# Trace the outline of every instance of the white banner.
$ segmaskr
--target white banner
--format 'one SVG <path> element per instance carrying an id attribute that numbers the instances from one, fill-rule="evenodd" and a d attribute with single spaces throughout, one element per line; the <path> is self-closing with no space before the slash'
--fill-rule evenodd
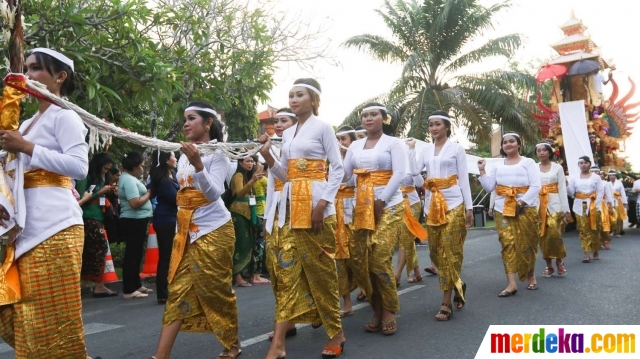
<path id="1" fill-rule="evenodd" d="M 566 357 L 566 354 L 572 354 L 571 358 L 597 357 L 602 358 L 614 357 L 631 358 L 636 357 L 636 336 L 640 335 L 640 325 L 491 325 L 486 333 L 475 358 L 543 358 Z"/>
<path id="2" fill-rule="evenodd" d="M 577 176 L 581 173 L 578 164 L 579 157 L 584 156 L 590 157 L 593 164 L 593 154 L 590 145 L 584 101 L 578 101 L 559 103 L 559 110 L 565 153 L 569 175 L 573 176 Z"/>
<path id="3" fill-rule="evenodd" d="M 467 161 L 467 165 L 469 173 L 478 175 L 480 174 L 477 163 L 481 158 L 477 156 L 467 154 L 466 157 Z M 487 174 L 491 173 L 492 168 L 503 165 L 504 163 L 504 158 L 485 158 L 486 163 L 485 166 L 485 170 Z"/>

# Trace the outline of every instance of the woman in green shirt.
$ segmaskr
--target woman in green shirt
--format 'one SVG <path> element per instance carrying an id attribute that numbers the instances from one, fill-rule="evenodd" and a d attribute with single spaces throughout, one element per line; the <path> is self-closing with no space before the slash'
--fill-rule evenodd
<path id="1" fill-rule="evenodd" d="M 105 185 L 105 174 L 109 171 L 113 164 L 111 157 L 105 153 L 99 153 L 94 155 L 89 164 L 88 176 L 77 182 L 75 188 L 81 196 L 79 203 L 83 211 L 84 231 L 85 237 L 82 258 L 81 279 L 95 282 L 93 297 L 99 298 L 116 296 L 117 292 L 111 290 L 106 287 L 103 280 L 105 261 L 108 250 L 108 243 L 105 236 L 104 223 L 104 214 L 107 204 L 105 196 L 112 191 L 111 185 Z M 90 193 L 90 196 L 85 196 L 84 193 Z"/>
<path id="2" fill-rule="evenodd" d="M 139 276 L 140 267 L 144 252 L 144 246 L 147 236 L 149 223 L 152 216 L 152 207 L 149 199 L 152 198 L 151 193 L 139 179 L 143 172 L 143 155 L 137 152 L 130 152 L 124 156 L 122 162 L 123 172 L 118 181 L 118 194 L 121 206 L 120 225 L 123 239 L 126 244 L 123 262 L 123 295 L 124 299 L 144 298 L 154 291 L 144 287 Z"/>
<path id="3" fill-rule="evenodd" d="M 267 284 L 271 282 L 260 276 L 260 263 L 255 261 L 253 255 L 256 238 L 256 226 L 260 225 L 258 217 L 256 205 L 258 199 L 253 186 L 265 175 L 260 171 L 255 171 L 255 162 L 253 158 L 249 156 L 238 162 L 237 169 L 231 180 L 230 188 L 234 198 L 229 210 L 234 224 L 236 238 L 235 249 L 233 260 L 233 272 L 235 285 L 239 287 L 247 287 L 253 284 Z M 245 269 L 249 269 L 251 284 L 244 280 L 242 274 Z"/>

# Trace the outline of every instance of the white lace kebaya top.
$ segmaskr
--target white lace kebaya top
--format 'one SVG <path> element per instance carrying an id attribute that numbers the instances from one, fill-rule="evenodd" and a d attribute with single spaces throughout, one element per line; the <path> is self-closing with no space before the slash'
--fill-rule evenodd
<path id="1" fill-rule="evenodd" d="M 282 148 L 280 161 L 275 163 L 271 170 L 285 185 L 280 197 L 290 199 L 290 185 L 287 181 L 288 160 L 301 158 L 325 160 L 330 162 L 328 181 L 312 181 L 312 204 L 314 208 L 321 199 L 328 202 L 324 214 L 325 218 L 335 214 L 333 203 L 340 185 L 343 181 L 344 172 L 342 160 L 333 128 L 327 123 L 312 115 L 302 124 L 298 123 L 285 130 L 282 137 Z M 280 210 L 278 224 L 281 228 L 284 224 L 286 213 Z M 295 134 L 299 126 L 300 130 Z"/>
<path id="2" fill-rule="evenodd" d="M 214 153 L 201 158 L 205 168 L 200 172 L 196 172 L 194 167 L 190 164 L 185 154 L 181 155 L 178 162 L 177 173 L 177 178 L 181 188 L 188 187 L 193 187 L 203 192 L 205 196 L 211 203 L 195 210 L 193 214 L 189 228 L 189 233 L 190 243 L 195 242 L 199 238 L 217 229 L 232 219 L 230 213 L 226 208 L 221 196 L 225 189 L 224 185 L 230 161 L 220 150 Z"/>
<path id="3" fill-rule="evenodd" d="M 462 146 L 449 140 L 447 140 L 436 157 L 435 152 L 435 145 L 432 143 L 427 144 L 424 149 L 422 154 L 417 154 L 414 148 L 409 151 L 409 162 L 411 167 L 411 171 L 415 184 L 421 186 L 425 183 L 420 173 L 426 167 L 427 178 L 447 178 L 453 175 L 458 175 L 458 184 L 442 190 L 441 191 L 446 200 L 448 209 L 451 210 L 464 203 L 466 211 L 473 209 L 473 202 L 470 187 L 465 150 Z M 424 213 L 428 214 L 431 201 L 431 191 L 427 190 L 425 193 L 425 200 Z M 421 163 L 417 163 L 416 158 L 420 158 Z"/>
<path id="4" fill-rule="evenodd" d="M 479 180 L 486 192 L 490 192 L 497 188 L 498 185 L 510 187 L 516 187 L 527 186 L 530 188 L 523 194 L 517 194 L 516 200 L 521 200 L 525 203 L 526 207 L 539 207 L 539 192 L 541 188 L 540 173 L 538 165 L 532 159 L 525 157 L 521 157 L 520 161 L 516 164 L 510 165 L 505 164 L 492 168 L 491 172 L 480 177 Z M 494 210 L 503 213 L 505 197 L 497 193 L 496 195 Z"/>
<path id="5" fill-rule="evenodd" d="M 364 149 L 367 138 L 360 139 L 352 143 L 347 152 L 344 162 L 345 167 L 344 182 L 349 181 L 353 175 L 354 169 L 381 170 L 393 170 L 393 175 L 386 186 L 375 186 L 374 190 L 375 194 L 375 200 L 380 199 L 385 201 L 385 209 L 397 205 L 403 201 L 403 197 L 399 188 L 406 174 L 406 151 L 403 142 L 397 138 L 389 136 L 383 134 L 376 144 L 373 149 Z M 356 194 L 358 189 L 356 185 Z"/>
<path id="6" fill-rule="evenodd" d="M 601 203 L 605 192 L 604 183 L 599 176 L 595 174 L 591 174 L 590 178 L 580 178 L 580 175 L 576 176 L 571 176 L 569 180 L 569 185 L 567 189 L 569 195 L 574 197 L 576 193 L 590 194 L 595 191 L 596 193 L 596 205 L 599 212 L 601 209 Z M 588 209 L 591 202 L 590 198 L 583 199 L 575 198 L 573 205 L 573 212 L 577 215 L 583 216 L 583 202 L 586 203 Z"/>
<path id="7" fill-rule="evenodd" d="M 561 212 L 563 213 L 570 212 L 568 201 L 566 178 L 564 174 L 564 170 L 561 165 L 551 162 L 551 169 L 547 172 L 540 172 L 541 185 L 545 185 L 554 183 L 558 183 L 558 193 L 549 193 L 548 212 L 552 214 Z"/>
<path id="8" fill-rule="evenodd" d="M 621 181 L 617 179 L 616 178 L 615 182 L 609 182 L 612 183 L 612 187 L 613 193 L 617 193 L 616 192 L 620 193 L 622 203 L 624 204 L 628 204 L 628 201 L 626 193 L 623 185 Z M 619 201 L 615 200 L 613 202 L 614 206 L 618 207 L 618 202 Z"/>

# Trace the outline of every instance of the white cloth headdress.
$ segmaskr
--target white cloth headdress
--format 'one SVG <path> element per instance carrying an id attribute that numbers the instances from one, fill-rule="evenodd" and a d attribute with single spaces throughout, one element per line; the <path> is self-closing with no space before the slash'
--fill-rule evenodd
<path id="1" fill-rule="evenodd" d="M 193 110 L 194 111 L 201 111 L 209 113 L 213 115 L 219 120 L 220 120 L 220 115 L 214 110 L 210 108 L 201 107 L 195 106 L 190 106 L 185 109 L 185 112 Z"/>
<path id="2" fill-rule="evenodd" d="M 45 48 L 36 48 L 31 51 L 32 55 L 34 53 L 43 53 L 48 55 L 58 60 L 67 65 L 71 68 L 72 71 L 76 71 L 74 69 L 74 61 L 69 58 L 61 53 L 51 49 Z"/>
<path id="3" fill-rule="evenodd" d="M 321 94 L 320 90 L 315 87 L 314 86 L 302 83 L 298 83 L 300 84 L 294 84 L 292 87 L 292 89 L 296 87 L 304 87 L 309 89 L 313 91 L 319 96 L 321 96 Z"/>

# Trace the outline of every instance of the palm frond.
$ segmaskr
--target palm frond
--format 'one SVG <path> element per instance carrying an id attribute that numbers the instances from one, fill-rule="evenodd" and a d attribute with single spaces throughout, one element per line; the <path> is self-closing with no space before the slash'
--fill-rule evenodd
<path id="1" fill-rule="evenodd" d="M 462 55 L 448 65 L 443 70 L 444 73 L 453 73 L 468 65 L 481 62 L 489 57 L 498 56 L 503 56 L 507 58 L 511 58 L 516 50 L 520 47 L 522 42 L 520 34 L 511 34 L 491 40 L 478 48 Z"/>
<path id="2" fill-rule="evenodd" d="M 364 34 L 362 35 L 354 36 L 346 40 L 342 45 L 347 48 L 351 47 L 370 54 L 377 60 L 386 61 L 404 61 L 408 55 L 403 50 L 403 49 L 391 41 L 381 36 L 368 34 Z"/>

